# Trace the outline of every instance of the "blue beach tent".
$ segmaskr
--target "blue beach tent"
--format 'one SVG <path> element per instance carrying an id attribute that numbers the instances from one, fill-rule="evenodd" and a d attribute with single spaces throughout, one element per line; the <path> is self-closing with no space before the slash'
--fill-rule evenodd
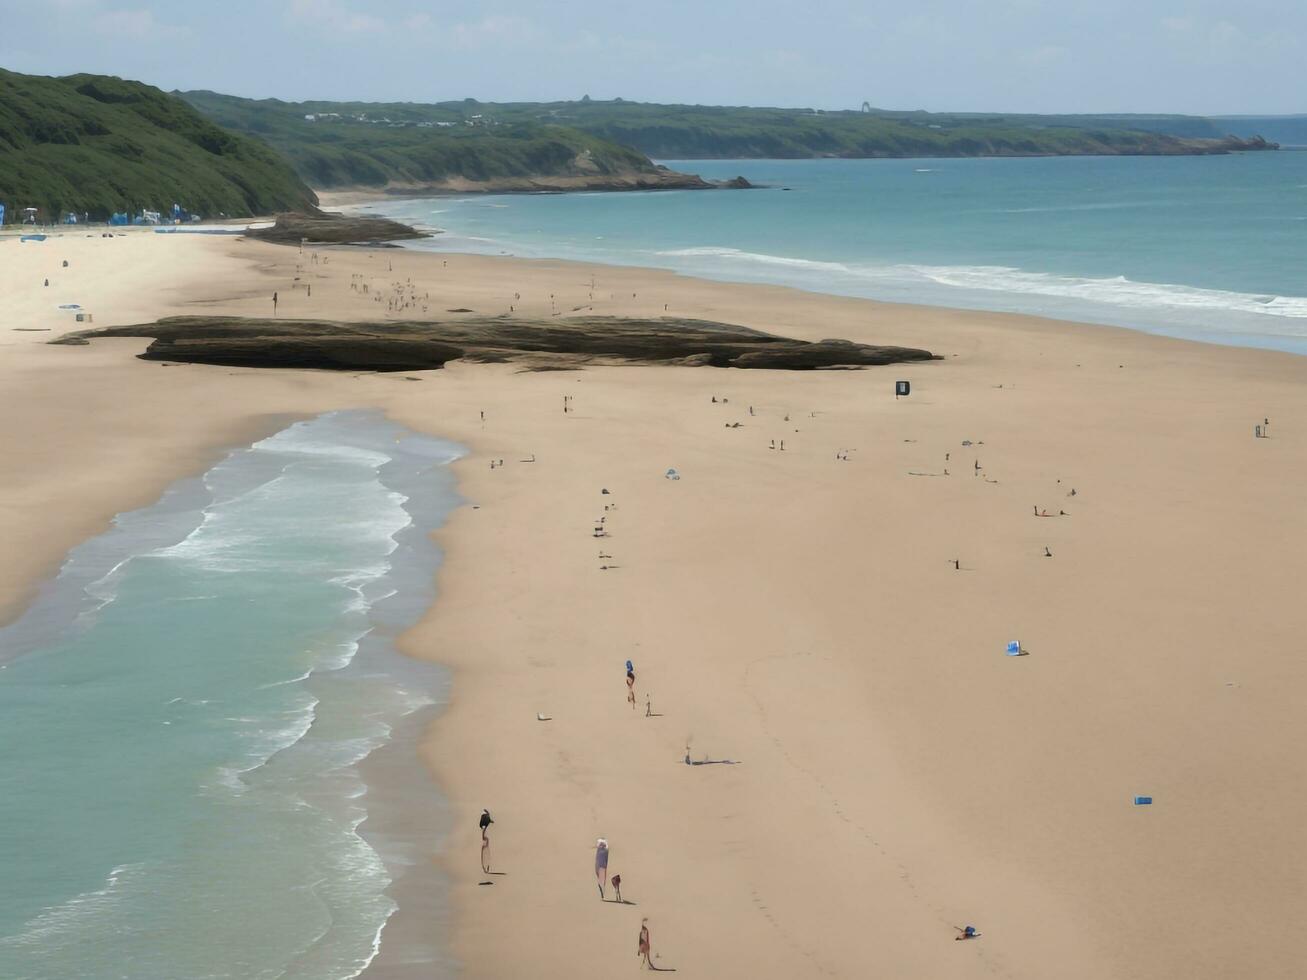
<path id="1" fill-rule="evenodd" d="M 0 203 L 0 226 L 4 225 L 5 213 L 5 207 L 3 203 Z"/>

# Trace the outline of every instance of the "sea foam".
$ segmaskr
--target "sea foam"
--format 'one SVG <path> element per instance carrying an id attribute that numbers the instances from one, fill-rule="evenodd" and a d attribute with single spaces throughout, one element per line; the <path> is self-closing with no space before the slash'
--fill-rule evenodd
<path id="1" fill-rule="evenodd" d="M 444 682 L 431 668 L 402 658 L 388 642 L 429 603 L 437 555 L 426 533 L 456 501 L 444 464 L 458 456 L 459 447 L 420 437 L 368 413 L 335 413 L 298 424 L 233 455 L 147 509 L 119 516 L 110 532 L 76 549 L 30 613 L 0 633 L 0 647 L 18 654 L 0 674 L 0 736 L 17 762 L 0 775 L 0 817 L 7 825 L 41 827 L 40 835 L 0 839 L 0 975 L 38 980 L 111 974 L 143 978 L 184 976 L 353 977 L 376 956 L 395 905 L 388 892 L 397 877 L 422 868 L 410 859 L 390 866 L 362 831 L 377 804 L 359 769 L 417 713 L 437 704 Z M 153 938 L 144 945 L 136 932 L 147 922 Z"/>
<path id="2" fill-rule="evenodd" d="M 899 283 L 925 282 L 971 290 L 1072 298 L 1125 307 L 1218 310 L 1307 319 L 1307 296 L 1286 296 L 1244 293 L 1164 283 L 1135 282 L 1123 276 L 1099 278 L 1060 276 L 1002 266 L 937 266 L 914 264 L 871 265 L 834 262 L 752 252 L 724 246 L 699 246 L 653 253 L 662 257 L 704 259 L 736 264 L 743 272 L 748 266 L 783 267 L 815 274 L 876 283 Z"/>
<path id="3" fill-rule="evenodd" d="M 1307 154 L 1280 153 L 1204 158 L 1126 158 L 929 160 L 666 161 L 716 180 L 744 173 L 760 188 L 741 194 L 615 194 L 520 196 L 507 211 L 443 201 L 442 236 L 404 246 L 431 251 L 471 251 L 663 268 L 711 279 L 779 284 L 820 292 L 907 303 L 1013 312 L 1120 326 L 1195 339 L 1307 352 L 1307 291 L 1304 287 L 1301 189 Z M 400 221 L 424 213 L 430 202 L 385 201 L 381 208 Z"/>

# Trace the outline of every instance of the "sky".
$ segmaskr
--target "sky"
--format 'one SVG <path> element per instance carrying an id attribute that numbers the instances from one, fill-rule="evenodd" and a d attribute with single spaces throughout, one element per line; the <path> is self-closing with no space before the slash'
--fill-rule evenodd
<path id="1" fill-rule="evenodd" d="M 0 0 L 0 67 L 31 74 L 105 73 L 141 80 L 166 89 L 206 89 L 255 98 L 434 102 L 472 97 L 485 101 L 541 101 L 576 98 L 853 109 L 865 101 L 878 108 L 1000 112 L 1175 112 L 1199 114 L 1307 113 L 1307 0 L 750 0 L 659 0 L 637 4 L 614 0 L 383 0 Z"/>

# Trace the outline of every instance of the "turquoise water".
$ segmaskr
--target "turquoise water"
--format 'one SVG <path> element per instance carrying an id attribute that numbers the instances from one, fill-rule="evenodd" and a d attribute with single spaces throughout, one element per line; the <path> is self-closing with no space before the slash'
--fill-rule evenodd
<path id="1" fill-rule="evenodd" d="M 0 774 L 0 978 L 345 978 L 357 975 L 373 957 L 395 903 L 387 892 L 398 873 L 361 828 L 371 806 L 360 763 L 387 745 L 395 729 L 442 699 L 445 682 L 440 672 L 397 655 L 388 640 L 428 604 L 438 555 L 426 534 L 457 502 L 447 464 L 460 453 L 454 445 L 413 434 L 368 413 L 336 413 L 292 426 L 222 461 L 199 480 L 183 481 L 151 508 L 119 516 L 111 531 L 73 551 L 58 577 L 21 620 L 0 632 L 0 739 L 5 759 Z"/>
<path id="2" fill-rule="evenodd" d="M 417 247 L 664 267 L 707 278 L 787 284 L 818 291 L 888 300 L 1029 313 L 1131 327 L 1210 341 L 1272 347 L 1307 353 L 1307 153 L 1282 152 L 1213 157 L 918 160 L 672 161 L 668 165 L 718 179 L 743 174 L 766 188 L 744 192 L 682 192 L 533 195 L 385 202 L 371 208 L 448 233 Z"/>

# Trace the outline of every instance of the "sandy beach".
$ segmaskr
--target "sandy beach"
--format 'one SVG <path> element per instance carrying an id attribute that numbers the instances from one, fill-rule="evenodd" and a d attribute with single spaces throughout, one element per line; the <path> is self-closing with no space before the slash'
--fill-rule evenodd
<path id="1" fill-rule="evenodd" d="M 697 977 L 1287 978 L 1300 975 L 1291 921 L 1307 892 L 1307 864 L 1296 837 L 1307 816 L 1300 640 L 1307 618 L 1291 594 L 1307 572 L 1300 487 L 1307 472 L 1307 359 L 1033 318 L 881 304 L 773 287 L 706 282 L 652 270 L 393 250 L 297 249 L 227 238 L 74 232 L 33 244 L 0 237 L 0 533 L 10 544 L 0 575 L 0 617 L 13 618 L 74 545 L 237 445 L 329 408 L 379 407 L 402 424 L 463 443 L 471 451 L 455 468 L 468 503 L 437 534 L 445 555 L 437 601 L 401 646 L 453 669 L 453 700 L 420 743 L 449 813 L 411 815 L 431 828 L 431 858 L 452 880 L 449 923 L 402 902 L 369 977 L 429 976 L 407 935 L 447 945 L 466 977 L 604 978 L 639 969 L 635 937 L 647 916 L 658 967 Z M 49 338 L 81 326 L 59 304 L 79 303 L 101 327 L 194 312 L 271 315 L 274 290 L 281 315 L 348 318 L 577 313 L 701 316 L 799 337 L 927 347 L 942 359 L 909 366 L 800 373 L 679 367 L 604 367 L 526 374 L 509 365 L 459 365 L 414 376 L 243 369 L 141 362 L 142 340 L 47 347 Z M 592 864 L 596 837 L 606 837 L 627 905 L 600 901 Z M 480 872 L 477 817 L 492 812 L 491 877 Z M 636 707 L 626 702 L 625 660 L 634 661 Z M 953 942 L 962 925 L 975 925 L 979 940 Z M 390 309 L 401 292 L 427 308 Z"/>

